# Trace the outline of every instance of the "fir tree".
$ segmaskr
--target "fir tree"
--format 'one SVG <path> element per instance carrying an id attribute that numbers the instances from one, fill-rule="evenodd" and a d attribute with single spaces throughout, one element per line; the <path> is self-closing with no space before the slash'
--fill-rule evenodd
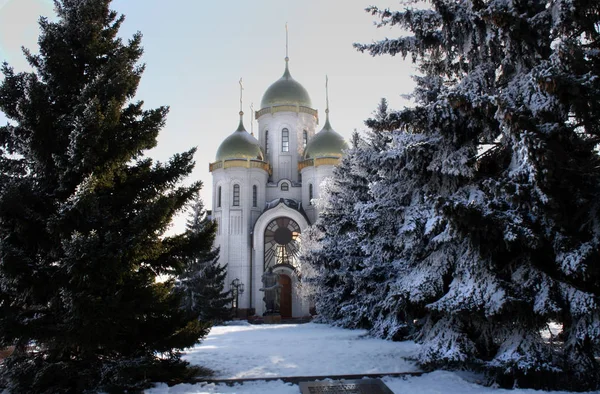
<path id="1" fill-rule="evenodd" d="M 352 147 L 346 153 L 339 164 L 334 170 L 334 176 L 329 182 L 325 182 L 321 188 L 323 195 L 319 204 L 322 210 L 317 221 L 311 230 L 306 233 L 302 242 L 303 248 L 300 257 L 301 264 L 307 268 L 301 270 L 312 274 L 303 276 L 303 282 L 315 288 L 316 308 L 320 319 L 347 327 L 368 327 L 370 323 L 365 314 L 365 310 L 356 302 L 358 296 L 353 275 L 361 269 L 364 257 L 359 240 L 363 237 L 357 232 L 355 205 L 361 201 L 369 199 L 367 173 L 363 168 L 356 165 L 356 158 L 366 147 L 356 131 L 352 138 Z"/>
<path id="2" fill-rule="evenodd" d="M 359 298 L 361 302 L 368 301 L 372 324 L 371 334 L 396 340 L 415 339 L 420 333 L 419 329 L 427 315 L 426 306 L 443 290 L 454 256 L 452 238 L 447 235 L 447 224 L 435 210 L 436 199 L 432 197 L 432 193 L 449 193 L 458 182 L 456 175 L 433 170 L 430 166 L 437 150 L 443 150 L 448 142 L 438 134 L 425 135 L 418 129 L 398 131 L 405 124 L 399 121 L 400 112 L 389 112 L 382 102 L 374 118 L 365 122 L 373 130 L 368 134 L 372 146 L 378 146 L 370 154 L 361 156 L 360 166 L 377 169 L 377 175 L 369 186 L 371 200 L 358 206 L 358 225 L 365 237 L 361 243 L 365 258 L 365 266 L 359 282 L 376 283 L 378 291 L 369 291 Z M 417 102 L 423 98 L 415 96 Z"/>
<path id="3" fill-rule="evenodd" d="M 399 128 L 387 153 L 381 158 L 397 168 L 380 165 L 382 182 L 370 184 L 373 195 L 396 203 L 385 205 L 380 201 L 381 216 L 406 223 L 408 209 L 420 201 L 436 201 L 416 209 L 411 216 L 418 219 L 406 234 L 418 234 L 410 243 L 401 231 L 396 237 L 397 250 L 387 258 L 399 272 L 395 297 L 402 299 L 401 282 L 431 283 L 422 308 L 405 292 L 411 310 L 425 310 L 418 335 L 424 344 L 417 359 L 425 368 L 480 368 L 499 384 L 543 388 L 596 389 L 600 381 L 600 367 L 597 360 L 600 349 L 598 218 L 600 167 L 598 161 L 599 47 L 600 5 L 589 1 L 433 1 L 431 9 L 407 9 L 401 13 L 369 7 L 368 11 L 381 18 L 380 26 L 395 25 L 411 31 L 413 35 L 355 47 L 373 54 L 410 55 L 421 71 L 414 94 L 417 107 L 399 111 L 393 118 Z M 430 280 L 426 269 L 441 263 L 445 278 Z M 548 329 L 553 323 L 562 328 L 559 336 Z M 485 143 L 494 146 L 482 155 L 478 152 Z M 363 248 L 368 259 L 376 251 Z"/>
<path id="4" fill-rule="evenodd" d="M 215 222 L 207 218 L 202 200 L 198 195 L 193 203 L 187 223 L 187 232 L 191 238 L 190 243 L 202 243 L 202 248 L 197 255 L 189 257 L 183 272 L 179 275 L 178 290 L 182 292 L 182 308 L 190 313 L 198 316 L 203 321 L 209 321 L 214 324 L 222 322 L 231 317 L 231 311 L 229 307 L 231 303 L 230 291 L 224 291 L 227 265 L 219 266 L 219 248 L 213 250 L 213 246 L 217 228 Z"/>
<path id="5" fill-rule="evenodd" d="M 188 234 L 169 237 L 163 236 L 173 217 L 197 193 L 201 185 L 177 186 L 192 171 L 194 150 L 176 155 L 166 163 L 154 163 L 143 153 L 154 147 L 168 111 L 166 107 L 144 110 L 142 101 L 133 101 L 144 67 L 138 63 L 142 53 L 140 33 L 125 43 L 116 36 L 124 17 L 109 9 L 110 0 L 56 0 L 57 22 L 40 19 L 39 55 L 24 51 L 34 71 L 17 73 L 6 63 L 2 66 L 4 80 L 0 86 L 0 108 L 11 122 L 0 128 L 0 310 L 0 346 L 16 345 L 15 353 L 3 364 L 2 377 L 12 393 L 50 393 L 142 388 L 155 380 L 165 380 L 192 373 L 180 359 L 179 351 L 194 344 L 207 333 L 207 326 L 194 314 L 180 310 L 181 298 L 173 289 L 174 281 L 156 282 L 158 275 L 172 275 L 183 267 L 183 263 L 206 247 Z"/>

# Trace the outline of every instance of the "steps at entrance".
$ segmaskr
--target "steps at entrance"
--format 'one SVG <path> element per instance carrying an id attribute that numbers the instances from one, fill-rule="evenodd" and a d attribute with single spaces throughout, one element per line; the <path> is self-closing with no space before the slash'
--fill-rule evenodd
<path id="1" fill-rule="evenodd" d="M 312 317 L 310 316 L 306 316 L 308 317 L 285 318 L 281 317 L 281 323 L 279 324 L 300 324 L 307 323 L 312 321 Z M 251 316 L 247 318 L 247 320 L 250 324 L 265 324 L 265 320 L 264 317 L 260 316 Z"/>

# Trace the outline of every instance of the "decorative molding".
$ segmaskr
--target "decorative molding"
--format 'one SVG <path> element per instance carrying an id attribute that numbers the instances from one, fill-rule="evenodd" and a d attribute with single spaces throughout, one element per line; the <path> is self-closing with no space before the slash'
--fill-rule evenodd
<path id="1" fill-rule="evenodd" d="M 262 116 L 266 114 L 273 114 L 279 112 L 288 112 L 305 113 L 311 115 L 315 117 L 318 124 L 318 111 L 314 109 L 308 107 L 295 105 L 278 105 L 280 106 L 267 107 L 255 112 L 255 119 L 259 119 Z"/>
<path id="2" fill-rule="evenodd" d="M 316 167 L 324 165 L 331 165 L 333 166 L 338 165 L 341 159 L 337 157 L 325 157 L 321 158 L 315 158 L 317 159 L 312 158 L 306 159 L 298 163 L 298 172 L 307 167 L 312 167 L 312 166 Z"/>
<path id="3" fill-rule="evenodd" d="M 219 161 L 209 164 L 209 172 L 213 172 L 219 169 L 224 169 L 237 167 L 246 168 L 255 168 L 262 169 L 271 175 L 272 169 L 269 163 L 260 160 L 238 159 L 229 159 L 231 160 Z"/>

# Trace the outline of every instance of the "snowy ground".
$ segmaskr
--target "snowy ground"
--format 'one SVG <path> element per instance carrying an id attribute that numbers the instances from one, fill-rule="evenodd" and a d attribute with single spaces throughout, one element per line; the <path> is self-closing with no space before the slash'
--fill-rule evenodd
<path id="1" fill-rule="evenodd" d="M 189 350 L 183 358 L 193 364 L 204 365 L 216 371 L 216 378 L 247 378 L 289 376 L 307 376 L 416 371 L 418 370 L 414 365 L 397 356 L 411 354 L 416 348 L 415 343 L 393 343 L 365 337 L 366 332 L 361 330 L 347 330 L 314 323 L 294 325 L 251 325 L 246 323 L 243 325 L 214 327 L 201 345 Z"/>
<path id="2" fill-rule="evenodd" d="M 211 368 L 216 372 L 215 379 L 223 379 L 292 376 L 315 376 L 418 371 L 417 367 L 404 359 L 415 351 L 418 346 L 411 342 L 396 343 L 367 337 L 364 330 L 348 330 L 312 323 L 297 325 L 253 325 L 241 324 L 214 327 L 202 344 L 189 350 L 184 358 L 192 363 Z M 444 394 L 470 394 L 481 393 L 539 394 L 542 392 L 531 390 L 500 390 L 480 386 L 464 379 L 455 373 L 439 371 L 418 377 L 398 378 L 382 378 L 387 386 L 395 393 Z M 183 384 L 169 387 L 164 383 L 146 392 L 150 394 L 251 393 L 300 394 L 299 387 L 279 380 L 269 382 L 259 381 L 233 386 L 209 384 Z"/>

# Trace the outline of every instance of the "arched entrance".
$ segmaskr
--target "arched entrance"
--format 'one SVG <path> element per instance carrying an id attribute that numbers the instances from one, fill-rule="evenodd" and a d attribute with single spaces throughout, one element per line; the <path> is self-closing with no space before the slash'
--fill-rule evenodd
<path id="1" fill-rule="evenodd" d="M 299 242 L 300 228 L 297 222 L 288 217 L 282 216 L 274 219 L 267 225 L 264 234 L 264 243 L 265 247 L 264 258 L 264 270 L 273 269 L 278 273 L 280 286 L 279 303 L 276 307 L 282 318 L 292 318 L 292 280 L 290 275 L 294 275 L 295 270 L 298 265 L 297 257 L 299 250 Z"/>
<path id="2" fill-rule="evenodd" d="M 280 292 L 280 313 L 282 318 L 292 318 L 292 280 L 288 275 L 284 274 L 280 274 L 279 279 L 279 284 L 281 285 Z"/>
<path id="3" fill-rule="evenodd" d="M 280 288 L 276 309 L 282 316 L 301 317 L 309 314 L 308 304 L 299 290 L 298 263 L 298 253 L 300 245 L 300 234 L 309 224 L 299 205 L 294 205 L 292 200 L 280 199 L 278 202 L 274 201 L 270 203 L 265 211 L 256 221 L 253 233 L 253 271 L 251 285 L 256 315 L 261 315 L 268 311 L 264 300 L 265 294 L 259 289 L 263 287 L 262 278 L 265 272 L 271 269 L 277 274 L 287 276 L 282 280 L 286 283 L 279 282 L 282 286 L 286 286 L 282 293 Z M 285 311 L 286 305 L 284 299 L 283 312 L 281 306 L 281 297 L 288 295 L 290 310 Z"/>

